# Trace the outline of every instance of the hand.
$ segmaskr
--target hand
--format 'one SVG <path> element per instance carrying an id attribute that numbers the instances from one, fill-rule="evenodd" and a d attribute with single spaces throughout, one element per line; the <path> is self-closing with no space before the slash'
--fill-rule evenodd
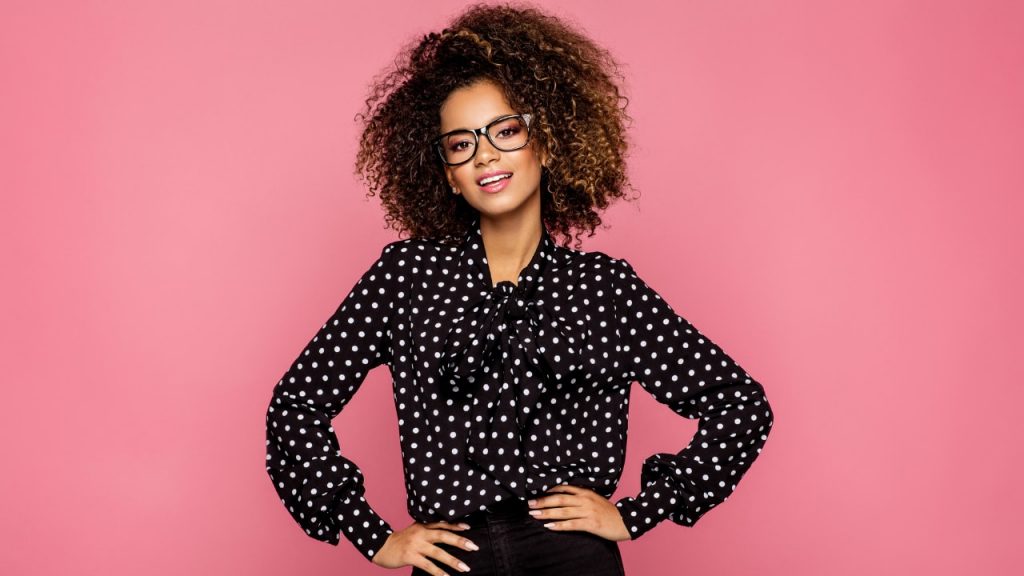
<path id="1" fill-rule="evenodd" d="M 550 489 L 546 492 L 551 495 L 536 498 L 536 504 L 531 506 L 531 515 L 546 522 L 551 521 L 546 527 L 555 530 L 577 530 L 589 532 L 612 541 L 630 540 L 631 537 L 619 511 L 614 503 L 590 489 L 567 484 L 563 484 Z"/>
<path id="2" fill-rule="evenodd" d="M 470 567 L 460 568 L 461 561 L 435 543 L 444 543 L 471 551 L 479 549 L 470 540 L 454 533 L 449 530 L 464 530 L 470 528 L 464 524 L 458 525 L 439 521 L 427 524 L 415 522 L 401 530 L 392 532 L 381 547 L 372 558 L 372 563 L 388 568 L 397 568 L 408 565 L 417 567 L 435 576 L 446 576 L 446 572 L 429 560 L 431 558 L 448 565 L 458 572 L 468 571 Z"/>

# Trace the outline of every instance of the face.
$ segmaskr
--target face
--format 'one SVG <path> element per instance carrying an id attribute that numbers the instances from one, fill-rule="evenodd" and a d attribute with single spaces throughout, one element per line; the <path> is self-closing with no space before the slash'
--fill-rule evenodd
<path id="1" fill-rule="evenodd" d="M 475 156 L 466 163 L 456 166 L 445 166 L 445 172 L 449 185 L 484 217 L 495 218 L 534 211 L 540 214 L 540 181 L 543 156 L 537 152 L 536 140 L 531 132 L 529 145 L 517 150 L 504 152 L 495 148 L 485 136 L 480 135 Z M 490 81 L 482 80 L 452 92 L 440 108 L 441 134 L 457 129 L 477 129 L 502 115 L 531 112 L 526 110 L 513 110 L 498 87 Z M 497 185 L 504 187 L 497 191 L 486 190 L 478 181 L 493 172 L 509 172 L 511 177 Z"/>

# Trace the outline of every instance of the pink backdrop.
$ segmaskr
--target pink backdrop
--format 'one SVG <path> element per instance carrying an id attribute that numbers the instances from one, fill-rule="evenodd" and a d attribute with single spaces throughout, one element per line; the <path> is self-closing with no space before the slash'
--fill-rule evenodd
<path id="1" fill-rule="evenodd" d="M 803 2 L 628 2 L 550 1 L 550 10 L 573 18 L 625 62 L 636 143 L 630 169 L 643 198 L 608 212 L 610 227 L 583 246 L 625 257 L 680 311 L 764 384 L 777 417 L 772 438 L 731 499 L 690 529 L 665 522 L 638 541 L 620 543 L 629 574 L 1006 574 L 1020 570 L 1021 461 L 1021 268 L 1024 119 L 1024 5 L 1018 2 Z M 0 10 L 0 135 L 4 270 L 2 540 L 0 574 L 385 574 L 346 542 L 336 549 L 307 537 L 285 512 L 264 470 L 264 413 L 273 385 L 384 244 L 396 238 L 351 172 L 364 87 L 407 39 L 442 25 L 463 3 L 375 1 L 352 11 L 338 2 L 5 2 Z M 387 368 L 380 368 L 335 423 L 347 455 L 364 468 L 371 503 L 397 528 L 407 525 L 396 422 Z M 640 462 L 650 453 L 680 449 L 696 429 L 635 386 L 629 457 L 617 497 L 638 491 Z"/>

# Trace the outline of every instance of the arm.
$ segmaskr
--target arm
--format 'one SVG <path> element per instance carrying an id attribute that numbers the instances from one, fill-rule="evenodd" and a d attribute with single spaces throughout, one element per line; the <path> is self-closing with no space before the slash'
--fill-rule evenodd
<path id="1" fill-rule="evenodd" d="M 276 385 L 266 414 L 266 468 L 280 498 L 294 519 L 310 537 L 335 545 L 340 542 L 339 531 L 369 560 L 383 544 L 393 529 L 370 507 L 364 497 L 363 475 L 357 465 L 343 456 L 331 422 L 354 395 L 370 370 L 391 360 L 391 338 L 389 320 L 397 286 L 397 270 L 391 264 L 396 255 L 394 242 L 385 246 L 378 260 L 365 272 L 329 319 L 319 330 Z"/>
<path id="2" fill-rule="evenodd" d="M 681 316 L 637 275 L 629 263 L 620 259 L 615 264 L 612 284 L 615 288 L 618 327 L 631 376 L 658 401 L 686 418 L 699 419 L 698 430 L 687 446 L 677 453 L 658 453 L 646 458 L 642 468 L 640 493 L 634 497 L 625 497 L 615 502 L 632 539 L 636 539 L 667 517 L 678 525 L 691 526 L 713 507 L 725 501 L 761 451 L 773 424 L 773 414 L 761 386 L 723 351 Z"/>

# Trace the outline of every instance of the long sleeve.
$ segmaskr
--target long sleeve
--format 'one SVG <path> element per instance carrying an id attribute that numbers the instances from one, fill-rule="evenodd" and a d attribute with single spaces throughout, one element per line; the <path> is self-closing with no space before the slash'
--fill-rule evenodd
<path id="1" fill-rule="evenodd" d="M 276 385 L 266 415 L 266 469 L 280 498 L 296 522 L 313 538 L 337 546 L 342 533 L 369 561 L 393 530 L 370 506 L 364 497 L 363 475 L 357 465 L 342 455 L 339 442 L 331 423 L 357 391 L 369 371 L 391 359 L 391 336 L 389 320 L 398 286 L 397 272 L 390 262 L 396 257 L 393 243 L 385 246 L 380 256 L 363 275 Z"/>
<path id="2" fill-rule="evenodd" d="M 690 526 L 711 509 L 726 500 L 761 451 L 773 424 L 773 415 L 762 387 L 729 356 L 679 314 L 638 276 L 630 264 L 621 258 L 616 264 L 613 280 L 619 330 L 632 379 L 636 381 L 658 401 L 686 418 L 699 419 L 697 432 L 687 445 L 678 453 L 657 453 L 647 458 L 642 465 L 641 490 L 638 495 L 621 498 L 615 503 L 632 538 L 636 539 L 666 518 L 679 525 Z"/>

